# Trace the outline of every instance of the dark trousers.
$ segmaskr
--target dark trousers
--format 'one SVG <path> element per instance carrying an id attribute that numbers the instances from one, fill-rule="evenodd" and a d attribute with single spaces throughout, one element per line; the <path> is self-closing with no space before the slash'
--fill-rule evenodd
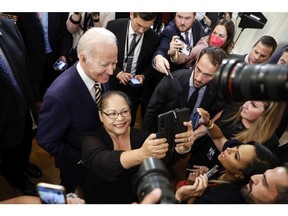
<path id="1" fill-rule="evenodd" d="M 27 166 L 29 162 L 29 159 L 32 147 L 32 132 L 31 134 L 32 122 L 31 117 L 29 111 L 26 115 L 25 133 L 21 143 L 20 142 L 18 146 L 11 148 L 5 148 L 0 150 L 1 156 L 1 164 L 0 162 L 1 172 L 2 176 L 14 187 L 21 187 L 28 178 L 27 177 L 23 172 L 23 168 Z M 15 131 L 15 136 L 17 136 L 17 131 Z"/>

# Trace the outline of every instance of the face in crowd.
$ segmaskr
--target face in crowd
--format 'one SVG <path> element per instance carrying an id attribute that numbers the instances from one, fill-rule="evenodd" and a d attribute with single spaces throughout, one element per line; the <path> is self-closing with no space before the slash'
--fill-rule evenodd
<path id="1" fill-rule="evenodd" d="M 258 42 L 251 50 L 248 57 L 248 63 L 251 64 L 260 64 L 266 62 L 270 57 L 272 53 L 273 49 L 274 48 L 265 45 L 260 42 Z"/>
<path id="2" fill-rule="evenodd" d="M 154 21 L 154 19 L 152 20 L 147 21 L 141 18 L 137 13 L 135 14 L 136 13 L 131 13 L 130 16 L 131 21 L 131 25 L 136 34 L 139 35 L 143 34 L 153 25 Z"/>
<path id="3" fill-rule="evenodd" d="M 181 32 L 186 32 L 191 28 L 193 24 L 195 19 L 195 15 L 197 15 L 193 12 L 177 12 L 175 16 L 175 25 L 177 29 Z"/>
<path id="4" fill-rule="evenodd" d="M 287 66 L 288 62 L 288 50 L 287 48 L 280 58 L 277 63 L 278 64 L 286 64 Z"/>
<path id="5" fill-rule="evenodd" d="M 227 31 L 224 25 L 217 25 L 214 29 L 210 36 L 209 43 L 210 46 L 214 46 L 221 47 L 224 45 L 227 40 L 228 34 L 227 36 Z"/>
<path id="6" fill-rule="evenodd" d="M 84 34 L 80 39 L 77 48 L 78 55 L 80 64 L 83 69 L 85 73 L 88 77 L 96 82 L 104 83 L 108 82 L 110 77 L 113 73 L 116 68 L 118 50 L 115 35 L 111 32 L 103 28 L 92 28 L 87 31 Z"/>
<path id="7" fill-rule="evenodd" d="M 110 92 L 105 95 L 103 95 L 100 103 L 99 112 L 99 116 L 102 123 L 105 128 L 110 135 L 111 136 L 119 136 L 125 134 L 129 128 L 131 121 L 130 105 L 127 96 L 123 96 L 124 93 Z"/>
<path id="8" fill-rule="evenodd" d="M 227 171 L 240 177 L 242 176 L 242 170 L 244 170 L 252 160 L 256 157 L 255 149 L 256 148 L 252 145 L 243 144 L 236 147 L 230 148 L 228 147 L 226 150 L 222 151 L 218 157 L 218 159 Z"/>
<path id="9" fill-rule="evenodd" d="M 241 118 L 246 120 L 247 121 L 251 123 L 255 122 L 264 112 L 266 110 L 265 103 L 261 101 L 256 101 L 250 100 L 252 101 L 247 101 L 243 104 L 242 109 L 240 113 Z"/>
<path id="10" fill-rule="evenodd" d="M 197 62 L 195 66 L 194 73 L 194 87 L 196 88 L 200 88 L 206 85 L 213 80 L 214 77 L 218 68 L 214 65 L 211 62 L 208 55 L 206 54 L 204 54 Z"/>
<path id="11" fill-rule="evenodd" d="M 285 203 L 285 199 L 287 205 L 287 201 L 288 175 L 287 168 L 283 167 L 275 167 L 277 168 L 267 170 L 264 174 L 253 175 L 251 178 L 249 183 L 241 189 L 241 193 L 244 199 L 249 203 L 259 204 L 280 203 Z M 278 194 L 281 193 L 281 188 L 286 190 L 286 195 L 284 191 L 281 199 Z"/>

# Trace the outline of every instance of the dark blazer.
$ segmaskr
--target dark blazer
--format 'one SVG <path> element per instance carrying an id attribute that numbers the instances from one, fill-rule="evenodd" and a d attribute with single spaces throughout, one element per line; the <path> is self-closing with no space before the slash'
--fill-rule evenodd
<path id="1" fill-rule="evenodd" d="M 184 64 L 178 65 L 177 65 L 170 61 L 170 59 L 167 53 L 169 49 L 171 40 L 173 36 L 177 35 L 183 40 L 184 40 L 180 32 L 175 26 L 174 20 L 167 25 L 161 33 L 160 36 L 160 44 L 159 46 L 154 54 L 153 59 L 156 55 L 160 55 L 159 54 L 169 60 L 170 64 L 170 70 L 172 71 L 183 68 Z M 195 46 L 200 39 L 201 37 L 201 27 L 199 21 L 195 19 L 195 20 L 192 27 L 192 31 L 194 46 Z"/>
<path id="2" fill-rule="evenodd" d="M 156 32 L 149 28 L 144 34 L 143 43 L 139 55 L 136 68 L 136 74 L 142 74 L 145 76 L 145 80 L 155 72 L 152 66 L 152 57 L 159 44 L 159 37 Z M 114 33 L 117 38 L 118 50 L 118 60 L 114 74 L 109 81 L 111 89 L 117 88 L 119 81 L 116 77 L 119 72 L 123 70 L 123 64 L 125 53 L 125 42 L 127 38 L 127 30 L 130 19 L 126 18 L 121 19 L 117 19 L 109 21 L 106 28 L 107 29 Z"/>
<path id="3" fill-rule="evenodd" d="M 147 132 L 157 132 L 158 115 L 173 109 L 186 107 L 187 101 L 188 96 L 190 87 L 189 86 L 189 81 L 192 71 L 191 69 L 182 69 L 172 72 L 175 79 L 178 79 L 183 89 L 183 92 L 178 92 L 174 89 L 173 82 L 169 76 L 163 77 L 156 88 L 149 102 L 144 118 L 143 125 L 143 129 Z M 213 88 L 211 84 L 208 84 L 202 100 L 200 106 L 209 112 L 212 117 L 224 107 L 221 101 L 217 95 L 217 91 Z"/>
<path id="4" fill-rule="evenodd" d="M 37 140 L 38 144 L 55 157 L 55 162 L 57 168 L 64 169 L 76 166 L 81 159 L 81 137 L 84 132 L 92 131 L 93 130 L 101 125 L 98 114 L 98 109 L 88 89 L 77 71 L 76 63 L 59 76 L 48 89 L 43 99 L 43 103 L 40 112 L 39 124 L 37 136 Z M 103 93 L 104 92 L 108 91 L 108 83 L 102 86 Z"/>
<path id="5" fill-rule="evenodd" d="M 18 17 L 16 23 L 18 28 L 21 33 L 24 42 L 26 47 L 30 62 L 31 67 L 33 72 L 33 77 L 35 81 L 37 87 L 39 86 L 42 80 L 44 75 L 45 65 L 45 50 L 44 37 L 42 25 L 36 13 L 24 12 L 26 13 L 20 12 L 22 13 L 12 13 Z"/>
<path id="6" fill-rule="evenodd" d="M 28 59 L 26 50 L 20 32 L 14 23 L 9 19 L 0 17 L 0 46 L 9 63 L 18 84 L 25 98 L 20 97 L 14 88 L 6 78 L 1 70 L 0 73 L 0 124 L 0 147 L 14 147 L 18 146 L 23 138 L 25 132 L 23 129 L 25 126 L 25 116 L 30 109 L 33 116 L 37 123 L 38 117 L 35 105 L 35 99 L 39 98 L 39 94 L 37 94 L 36 88 L 32 78 L 31 70 Z"/>
<path id="7" fill-rule="evenodd" d="M 49 42 L 52 49 L 54 58 L 58 59 L 60 56 L 64 56 L 68 57 L 70 53 L 72 46 L 72 34 L 67 30 L 66 23 L 69 13 L 67 12 L 63 13 L 49 12 L 48 15 L 48 30 Z"/>
<path id="8" fill-rule="evenodd" d="M 120 162 L 120 158 L 123 151 L 114 151 L 113 141 L 103 126 L 96 130 L 83 136 L 82 145 L 82 158 L 83 162 L 87 167 L 87 171 L 83 188 L 85 202 L 89 204 L 129 204 L 137 201 L 136 193 L 133 189 L 133 178 L 138 169 L 139 165 L 126 170 Z M 130 130 L 131 150 L 140 148 L 145 140 L 144 138 L 143 131 L 136 128 L 131 127 Z"/>
<path id="9" fill-rule="evenodd" d="M 230 59 L 234 58 L 237 59 L 238 59 L 244 62 L 246 57 L 248 54 L 231 54 L 227 57 Z"/>

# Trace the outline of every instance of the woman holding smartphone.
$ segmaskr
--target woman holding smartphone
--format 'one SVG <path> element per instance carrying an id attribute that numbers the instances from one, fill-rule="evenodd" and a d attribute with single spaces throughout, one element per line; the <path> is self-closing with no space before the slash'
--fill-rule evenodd
<path id="1" fill-rule="evenodd" d="M 137 197 L 132 185 L 132 178 L 137 171 L 139 166 L 145 158 L 152 157 L 160 159 L 165 157 L 168 147 L 167 138 L 162 138 L 156 139 L 156 134 L 152 134 L 145 139 L 144 134 L 141 130 L 130 126 L 131 120 L 131 104 L 127 95 L 120 91 L 109 91 L 102 95 L 99 107 L 99 116 L 103 126 L 92 132 L 85 135 L 82 140 L 82 160 L 87 169 L 87 171 L 83 187 L 84 197 L 86 203 L 101 204 L 128 204 L 133 202 L 137 202 Z M 192 125 L 190 122 L 185 122 L 188 128 L 187 132 L 179 134 L 180 137 L 176 140 L 179 150 L 183 152 L 190 148 L 194 140 L 193 136 Z"/>
<path id="2" fill-rule="evenodd" d="M 257 174 L 262 174 L 268 169 L 274 168 L 280 164 L 277 158 L 268 148 L 261 144 L 255 142 L 243 143 L 237 140 L 227 140 L 226 138 L 222 153 L 217 157 L 223 168 L 213 175 L 208 182 L 207 174 L 197 176 L 193 175 L 196 173 L 190 173 L 188 180 L 184 181 L 182 185 L 178 184 L 178 188 L 174 197 L 184 203 L 211 204 L 238 204 L 245 203 L 240 193 L 240 189 L 249 182 L 251 176 Z M 222 133 L 221 138 L 225 139 Z"/>

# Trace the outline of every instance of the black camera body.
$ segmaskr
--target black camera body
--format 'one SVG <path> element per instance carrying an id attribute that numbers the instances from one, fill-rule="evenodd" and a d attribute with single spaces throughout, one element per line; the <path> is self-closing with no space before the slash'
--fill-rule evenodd
<path id="1" fill-rule="evenodd" d="M 175 199 L 175 195 L 172 189 L 172 186 L 170 182 L 170 176 L 163 162 L 159 159 L 149 157 L 144 160 L 141 164 L 138 171 L 135 175 L 133 181 L 133 186 L 138 198 L 138 201 L 141 202 L 147 194 L 156 188 L 161 188 L 162 194 L 160 200 L 158 204 L 176 204 L 177 200 Z"/>
<path id="2" fill-rule="evenodd" d="M 256 65 L 248 64 L 244 62 L 239 59 L 230 59 L 224 59 L 218 70 L 212 83 L 214 85 L 218 92 L 219 97 L 224 100 L 230 102 L 237 102 L 251 100 L 260 100 L 283 101 L 288 101 L 288 65 L 272 64 L 260 64 Z"/>

